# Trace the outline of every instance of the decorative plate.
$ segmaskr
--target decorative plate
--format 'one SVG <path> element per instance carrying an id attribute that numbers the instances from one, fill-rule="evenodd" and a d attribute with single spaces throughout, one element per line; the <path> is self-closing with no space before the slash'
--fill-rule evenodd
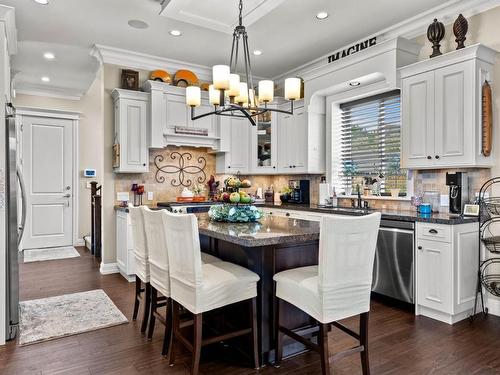
<path id="1" fill-rule="evenodd" d="M 192 72 L 188 70 L 180 70 L 175 73 L 174 78 L 174 85 L 177 86 L 182 87 L 193 86 L 197 86 L 199 85 L 199 81 L 197 76 Z"/>
<path id="2" fill-rule="evenodd" d="M 150 79 L 153 80 L 157 81 L 161 81 L 165 83 L 170 84 L 172 83 L 172 79 L 171 75 L 167 72 L 163 70 L 154 70 L 150 75 Z"/>

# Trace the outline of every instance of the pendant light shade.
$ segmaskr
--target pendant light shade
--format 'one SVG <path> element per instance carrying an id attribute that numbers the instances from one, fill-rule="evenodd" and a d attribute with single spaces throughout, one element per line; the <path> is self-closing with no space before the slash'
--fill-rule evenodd
<path id="1" fill-rule="evenodd" d="M 215 89 L 213 84 L 212 84 L 210 85 L 209 86 L 209 101 L 211 105 L 220 105 L 220 91 L 216 89 Z"/>
<path id="2" fill-rule="evenodd" d="M 263 81 L 259 81 L 258 88 L 259 98 L 261 102 L 272 102 L 274 98 L 274 82 L 270 80 L 261 80 Z"/>
<path id="3" fill-rule="evenodd" d="M 190 86 L 186 88 L 186 102 L 188 106 L 195 107 L 199 106 L 201 103 L 201 92 L 199 87 L 195 86 Z"/>
<path id="4" fill-rule="evenodd" d="M 230 67 L 226 65 L 216 65 L 214 66 L 213 67 L 213 80 L 215 89 L 222 90 L 226 90 L 230 88 Z"/>
<path id="5" fill-rule="evenodd" d="M 237 74 L 230 74 L 229 79 L 229 85 L 228 96 L 231 97 L 236 97 L 239 95 L 240 91 L 240 76 Z"/>
<path id="6" fill-rule="evenodd" d="M 290 100 L 296 100 L 300 99 L 301 86 L 301 82 L 300 78 L 288 78 L 286 79 L 285 80 L 285 99 Z"/>

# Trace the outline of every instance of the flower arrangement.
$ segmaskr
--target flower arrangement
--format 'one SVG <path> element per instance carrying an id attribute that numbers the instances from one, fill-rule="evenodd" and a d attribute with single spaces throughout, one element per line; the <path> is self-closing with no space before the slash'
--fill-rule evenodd
<path id="1" fill-rule="evenodd" d="M 211 220 L 222 222 L 245 223 L 251 222 L 255 222 L 261 219 L 263 215 L 262 211 L 261 211 L 254 206 L 248 205 L 242 205 L 220 204 L 220 205 L 212 205 L 208 213 Z"/>

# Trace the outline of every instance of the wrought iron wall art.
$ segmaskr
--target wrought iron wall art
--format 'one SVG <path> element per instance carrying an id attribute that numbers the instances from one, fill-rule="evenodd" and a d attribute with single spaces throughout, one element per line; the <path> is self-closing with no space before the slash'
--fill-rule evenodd
<path id="1" fill-rule="evenodd" d="M 200 155 L 197 159 L 198 165 L 187 165 L 193 158 L 192 154 L 188 152 L 182 153 L 176 151 L 170 153 L 170 160 L 177 162 L 173 164 L 160 165 L 165 159 L 163 155 L 157 155 L 154 159 L 154 163 L 157 169 L 155 176 L 155 180 L 159 183 L 165 183 L 166 177 L 162 174 L 174 175 L 170 185 L 176 187 L 181 186 L 188 187 L 192 185 L 195 178 L 197 183 L 204 183 L 206 180 L 205 166 L 206 168 L 206 159 Z M 196 177 L 190 177 L 190 175 L 199 175 Z"/>

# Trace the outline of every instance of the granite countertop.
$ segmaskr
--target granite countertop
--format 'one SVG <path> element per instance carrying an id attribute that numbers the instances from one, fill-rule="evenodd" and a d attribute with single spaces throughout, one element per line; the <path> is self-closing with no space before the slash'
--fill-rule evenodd
<path id="1" fill-rule="evenodd" d="M 246 247 L 255 247 L 313 241 L 319 240 L 320 230 L 320 226 L 318 222 L 302 220 L 293 220 L 286 218 L 271 216 L 266 216 L 256 223 L 234 223 L 214 222 L 209 219 L 208 214 L 205 213 L 201 214 L 197 214 L 198 220 L 199 234 L 211 237 Z"/>
<path id="2" fill-rule="evenodd" d="M 381 219 L 414 222 L 423 222 L 441 224 L 453 225 L 478 222 L 478 217 L 464 217 L 457 215 L 446 213 L 420 214 L 415 211 L 383 209 L 362 209 L 342 208 L 338 207 L 332 208 L 323 207 L 315 204 L 268 204 L 258 205 L 258 207 L 274 208 L 278 209 L 302 211 L 315 212 L 327 214 L 339 214 L 352 215 L 356 216 L 369 214 L 373 212 L 381 212 L 383 218 Z M 115 206 L 115 210 L 118 210 L 128 212 L 128 207 Z M 151 206 L 150 209 L 158 209 L 160 208 Z"/>
<path id="3" fill-rule="evenodd" d="M 415 211 L 387 209 L 363 209 L 341 208 L 338 207 L 332 208 L 323 207 L 315 204 L 265 204 L 264 207 L 281 209 L 313 212 L 339 214 L 354 215 L 365 215 L 374 212 L 380 212 L 382 215 L 382 219 L 415 222 L 426 222 L 431 223 L 452 225 L 476 222 L 478 222 L 478 217 L 461 217 L 463 216 L 443 212 L 430 214 L 420 214 Z"/>

